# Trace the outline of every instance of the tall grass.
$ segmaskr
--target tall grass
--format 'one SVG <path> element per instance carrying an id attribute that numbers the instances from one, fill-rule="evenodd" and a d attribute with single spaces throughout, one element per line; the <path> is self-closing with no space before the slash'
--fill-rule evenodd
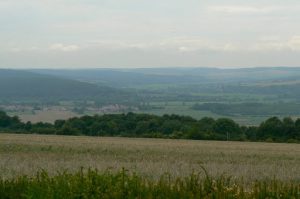
<path id="1" fill-rule="evenodd" d="M 46 171 L 38 172 L 35 177 L 22 176 L 11 179 L 4 179 L 0 180 L 0 199 L 13 198 L 30 198 L 32 199 L 39 198 L 43 199 L 48 198 L 52 199 L 59 198 L 112 198 L 116 199 L 121 198 L 159 198 L 163 199 L 172 198 L 213 198 L 217 199 L 236 198 L 243 199 L 253 198 L 257 199 L 268 198 L 292 198 L 296 199 L 300 198 L 300 183 L 284 182 L 276 180 L 266 181 L 256 181 L 250 186 L 246 186 L 241 183 L 237 183 L 229 177 L 221 177 L 214 179 L 208 175 L 203 179 L 197 174 L 192 174 L 188 177 L 174 178 L 168 174 L 162 175 L 159 180 L 154 180 L 123 170 L 117 173 L 113 173 L 109 171 L 101 172 L 92 169 L 86 170 L 82 169 L 76 173 L 62 172 L 51 177 Z"/>

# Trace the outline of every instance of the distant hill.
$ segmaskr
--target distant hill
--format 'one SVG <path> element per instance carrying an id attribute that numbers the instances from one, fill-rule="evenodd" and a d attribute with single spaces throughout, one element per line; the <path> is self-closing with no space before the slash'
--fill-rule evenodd
<path id="1" fill-rule="evenodd" d="M 0 101 L 41 101 L 78 100 L 94 100 L 98 102 L 109 104 L 118 103 L 125 103 L 135 99 L 135 96 L 133 94 L 120 90 L 106 86 L 102 86 L 84 82 L 52 76 L 51 75 L 39 74 L 32 72 L 17 70 L 10 70 L 0 69 Z"/>
<path id="2" fill-rule="evenodd" d="M 43 74 L 48 74 L 87 82 L 105 84 L 118 87 L 129 87 L 138 85 L 165 84 L 182 84 L 180 85 L 189 84 L 211 84 L 216 83 L 220 84 L 237 83 L 255 83 L 263 81 L 274 81 L 283 80 L 288 81 L 291 79 L 299 79 L 300 75 L 300 68 L 274 67 L 266 68 L 252 68 L 230 69 L 208 68 L 152 68 L 130 69 L 91 69 L 69 70 L 52 70 L 48 69 L 32 70 L 35 72 Z"/>
<path id="3" fill-rule="evenodd" d="M 121 69 L 115 69 L 61 70 L 34 70 L 34 72 L 45 74 L 49 74 L 65 78 L 102 85 L 102 84 L 119 88 L 134 88 L 159 91 L 162 94 L 170 93 L 175 96 L 183 94 L 205 93 L 216 94 L 232 94 L 236 93 L 247 94 L 259 94 L 274 95 L 283 98 L 293 98 L 300 99 L 300 68 L 276 67 L 267 67 L 263 68 L 252 68 L 230 69 L 208 68 L 167 68 Z"/>
<path id="4" fill-rule="evenodd" d="M 43 69 L 38 70 L 33 70 L 33 72 L 57 76 L 70 79 L 99 84 L 104 84 L 115 87 L 132 87 L 140 85 L 163 84 L 178 84 L 197 83 L 201 82 L 204 83 L 208 80 L 205 77 L 199 78 L 199 76 L 184 75 L 178 74 L 172 75 L 174 74 L 167 74 L 145 73 L 140 71 L 136 69 L 121 70 L 115 69 L 90 69 L 68 70 L 59 70 Z"/>

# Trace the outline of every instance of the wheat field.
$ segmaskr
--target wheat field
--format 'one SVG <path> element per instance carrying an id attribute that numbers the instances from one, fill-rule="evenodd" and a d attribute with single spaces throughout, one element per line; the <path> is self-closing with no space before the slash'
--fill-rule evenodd
<path id="1" fill-rule="evenodd" d="M 276 179 L 284 181 L 293 181 L 300 182 L 300 144 L 292 144 L 257 143 L 237 142 L 200 141 L 182 140 L 150 139 L 124 138 L 87 137 L 44 135 L 0 134 L 0 177 L 5 178 L 10 178 L 25 175 L 35 175 L 37 171 L 45 170 L 51 174 L 55 174 L 59 171 L 64 171 L 73 172 L 78 171 L 81 167 L 97 169 L 101 171 L 109 170 L 114 171 L 119 171 L 124 168 L 150 178 L 155 178 L 160 176 L 165 173 L 169 173 L 173 176 L 178 177 L 182 177 L 187 176 L 194 172 L 201 172 L 203 166 L 208 171 L 209 175 L 217 177 L 224 174 L 235 179 L 241 179 L 245 182 L 252 182 L 256 180 L 277 178 Z"/>

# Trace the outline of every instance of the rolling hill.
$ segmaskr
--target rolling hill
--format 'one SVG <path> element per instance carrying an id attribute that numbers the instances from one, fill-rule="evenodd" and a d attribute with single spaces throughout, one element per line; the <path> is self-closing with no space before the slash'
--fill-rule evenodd
<path id="1" fill-rule="evenodd" d="M 159 92 L 159 95 L 169 94 L 173 96 L 187 95 L 203 93 L 222 95 L 227 94 L 235 94 L 270 95 L 285 99 L 286 98 L 300 99 L 300 89 L 298 89 L 300 85 L 300 68 L 274 67 L 266 68 L 252 68 L 230 69 L 208 68 L 161 68 L 127 69 L 90 69 L 86 70 L 82 69 L 78 70 L 50 70 L 48 69 L 34 70 L 34 72 L 62 77 L 75 80 L 92 83 L 99 85 L 106 85 L 118 88 L 132 88 L 145 91 L 152 91 Z"/>
<path id="2" fill-rule="evenodd" d="M 278 81 L 283 80 L 287 81 L 291 79 L 299 79 L 300 75 L 300 69 L 298 68 L 277 67 L 271 68 L 251 68 L 231 69 L 209 68 L 152 68 L 130 69 L 96 69 L 60 70 L 42 69 L 33 71 L 38 73 L 51 75 L 88 82 L 104 84 L 115 86 L 130 87 L 138 85 L 165 84 L 185 85 L 188 84 L 212 84 L 244 83 L 255 83 L 263 81 Z"/>
<path id="3" fill-rule="evenodd" d="M 3 101 L 41 101 L 80 100 L 94 100 L 98 102 L 111 104 L 114 103 L 127 103 L 135 99 L 136 96 L 131 93 L 121 90 L 101 85 L 97 85 L 85 82 L 62 78 L 49 75 L 39 74 L 32 72 L 17 70 L 12 70 L 0 69 L 0 100 Z"/>

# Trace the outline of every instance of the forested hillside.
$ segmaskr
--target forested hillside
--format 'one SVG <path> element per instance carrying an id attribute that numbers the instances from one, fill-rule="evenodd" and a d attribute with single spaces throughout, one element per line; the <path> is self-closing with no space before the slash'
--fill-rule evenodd
<path id="1" fill-rule="evenodd" d="M 184 75 L 180 74 L 172 75 L 168 74 L 150 73 L 144 73 L 134 69 L 130 70 L 114 69 L 96 69 L 64 70 L 59 70 L 43 69 L 38 70 L 33 70 L 34 72 L 42 74 L 49 74 L 55 76 L 87 82 L 98 84 L 105 84 L 110 86 L 119 87 L 127 87 L 143 86 L 155 84 L 176 84 L 197 83 L 201 82 L 204 83 L 206 79 L 204 78 L 199 79 L 199 76 Z"/>
<path id="2" fill-rule="evenodd" d="M 136 96 L 134 94 L 130 93 L 106 86 L 102 86 L 84 82 L 46 75 L 36 74 L 31 72 L 15 70 L 0 70 L 0 101 L 15 101 L 20 102 L 29 101 L 58 102 L 56 101 L 67 100 L 73 101 L 80 100 L 92 100 L 96 101 L 100 103 L 108 104 L 119 103 L 127 103 L 136 100 Z"/>

